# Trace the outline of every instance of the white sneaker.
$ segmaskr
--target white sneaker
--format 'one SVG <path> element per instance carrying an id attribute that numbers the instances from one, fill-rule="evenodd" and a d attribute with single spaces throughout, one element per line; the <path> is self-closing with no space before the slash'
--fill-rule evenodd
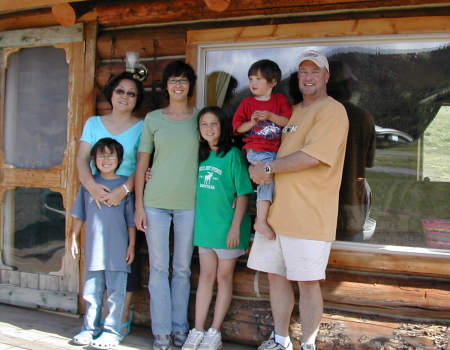
<path id="1" fill-rule="evenodd" d="M 196 350 L 202 341 L 204 337 L 205 332 L 199 331 L 195 328 L 191 329 L 193 330 L 190 330 L 187 338 L 185 342 L 182 347 L 182 350 Z"/>
<path id="2" fill-rule="evenodd" d="M 293 350 L 293 347 L 291 342 L 285 347 L 282 345 L 276 342 L 275 341 L 275 334 L 273 331 L 269 339 L 269 340 L 263 342 L 261 346 L 257 348 L 259 349 L 257 350 Z"/>
<path id="3" fill-rule="evenodd" d="M 205 334 L 202 341 L 200 345 L 197 349 L 200 350 L 216 350 L 221 348 L 222 346 L 222 342 L 221 333 L 217 330 L 213 328 L 210 328 Z"/>

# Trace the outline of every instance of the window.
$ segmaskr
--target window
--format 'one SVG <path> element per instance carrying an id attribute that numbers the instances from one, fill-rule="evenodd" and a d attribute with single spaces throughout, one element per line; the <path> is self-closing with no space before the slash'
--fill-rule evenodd
<path id="1" fill-rule="evenodd" d="M 301 39 L 303 40 L 251 41 L 229 43 L 199 43 L 197 61 L 199 81 L 197 93 L 197 106 L 216 104 L 222 106 L 231 118 L 241 100 L 249 95 L 247 71 L 253 62 L 265 58 L 277 62 L 283 73 L 282 81 L 274 91 L 286 94 L 293 103 L 298 103 L 300 98 L 295 79 L 299 55 L 303 52 L 312 49 L 323 51 L 330 60 L 338 60 L 346 63 L 357 80 L 350 99 L 352 103 L 371 112 L 376 126 L 376 151 L 374 167 L 366 170 L 366 177 L 373 191 L 373 203 L 369 217 L 377 222 L 375 231 L 363 244 L 338 242 L 335 247 L 349 249 L 368 249 L 407 253 L 447 256 L 450 245 L 450 143 L 450 68 L 450 35 L 394 35 L 364 37 Z"/>

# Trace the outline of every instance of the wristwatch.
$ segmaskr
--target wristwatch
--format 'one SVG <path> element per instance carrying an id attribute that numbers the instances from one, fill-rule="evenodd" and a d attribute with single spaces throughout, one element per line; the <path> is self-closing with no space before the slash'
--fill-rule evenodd
<path id="1" fill-rule="evenodd" d="M 270 174 L 272 174 L 272 169 L 269 162 L 266 162 L 265 165 L 265 169 L 264 167 L 265 173 Z"/>
<path id="2" fill-rule="evenodd" d="M 122 185 L 124 188 L 126 192 L 126 196 L 127 196 L 131 193 L 130 192 L 128 188 L 125 184 L 122 184 Z"/>

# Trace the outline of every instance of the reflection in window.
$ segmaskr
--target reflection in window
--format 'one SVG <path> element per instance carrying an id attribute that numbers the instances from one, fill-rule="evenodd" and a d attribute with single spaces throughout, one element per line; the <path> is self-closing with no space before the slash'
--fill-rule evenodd
<path id="1" fill-rule="evenodd" d="M 450 248 L 450 162 L 448 149 L 450 145 L 450 107 L 445 107 L 450 104 L 450 43 L 439 40 L 419 42 L 404 38 L 396 42 L 367 44 L 359 43 L 332 45 L 320 44 L 315 46 L 305 42 L 279 44 L 271 47 L 267 44 L 255 45 L 250 48 L 204 46 L 205 58 L 205 87 L 203 103 L 215 102 L 223 107 L 231 118 L 243 98 L 251 95 L 248 86 L 247 72 L 251 64 L 260 59 L 270 59 L 278 63 L 283 73 L 282 81 L 273 91 L 285 93 L 294 104 L 301 100 L 296 79 L 298 58 L 305 50 L 319 50 L 325 53 L 329 59 L 345 62 L 358 80 L 353 89 L 350 102 L 368 111 L 373 116 L 376 127 L 375 167 L 366 169 L 366 177 L 373 193 L 373 201 L 370 218 L 376 221 L 376 230 L 366 243 L 374 244 L 437 248 Z M 448 246 L 429 244 L 429 219 L 438 220 L 440 232 L 449 233 L 440 237 L 448 242 Z M 220 82 L 215 85 L 210 81 L 211 77 Z M 222 86 L 228 82 L 234 86 Z"/>
<path id="2" fill-rule="evenodd" d="M 65 50 L 52 47 L 25 48 L 10 55 L 8 67 L 6 74 L 6 85 L 4 133 L 4 144 L 6 163 L 18 168 L 43 169 L 62 163 L 67 142 L 68 80 L 69 73 Z"/>
<path id="3" fill-rule="evenodd" d="M 6 192 L 4 200 L 7 204 L 11 203 L 14 205 L 5 205 L 3 221 L 4 240 L 3 245 L 3 264 L 23 272 L 44 273 L 55 272 L 61 269 L 65 246 L 65 213 L 63 205 L 63 199 L 61 194 L 44 188 L 30 188 L 20 187 L 15 190 Z"/>

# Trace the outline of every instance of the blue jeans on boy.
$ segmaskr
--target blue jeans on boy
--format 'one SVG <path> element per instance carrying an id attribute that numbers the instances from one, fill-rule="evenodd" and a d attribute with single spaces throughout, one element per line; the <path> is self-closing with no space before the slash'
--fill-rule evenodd
<path id="1" fill-rule="evenodd" d="M 150 273 L 149 284 L 152 331 L 154 335 L 167 335 L 179 331 L 187 332 L 189 328 L 188 317 L 188 308 L 190 293 L 191 260 L 194 247 L 193 238 L 195 215 L 195 210 L 174 210 L 145 207 L 147 222 L 146 235 L 149 253 Z M 170 227 L 173 220 L 174 243 L 172 263 L 172 278 L 169 284 L 170 245 Z"/>
<path id="2" fill-rule="evenodd" d="M 83 296 L 87 303 L 86 312 L 82 329 L 84 331 L 91 331 L 96 336 L 101 333 L 100 323 L 102 312 L 102 308 L 105 289 L 107 290 L 107 304 L 109 312 L 105 319 L 103 331 L 113 333 L 121 341 L 123 337 L 121 324 L 124 306 L 128 272 L 101 270 L 99 271 L 85 271 L 85 282 Z"/>
<path id="3" fill-rule="evenodd" d="M 257 161 L 268 162 L 272 160 L 276 159 L 276 153 L 267 151 L 257 151 L 250 149 L 246 149 L 247 158 L 249 162 Z M 257 201 L 262 200 L 267 200 L 272 202 L 273 198 L 274 188 L 274 183 L 273 180 L 270 184 L 266 185 L 257 185 Z"/>

